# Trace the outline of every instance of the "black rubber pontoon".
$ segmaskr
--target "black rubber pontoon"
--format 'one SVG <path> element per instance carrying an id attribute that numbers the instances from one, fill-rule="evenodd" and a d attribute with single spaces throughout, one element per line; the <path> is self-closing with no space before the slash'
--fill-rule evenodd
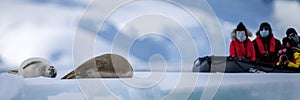
<path id="1" fill-rule="evenodd" d="M 216 72 L 235 73 L 300 73 L 300 69 L 284 66 L 277 66 L 273 64 L 269 63 L 262 62 L 258 61 L 252 61 L 248 59 L 241 59 L 223 56 L 208 56 L 204 57 L 200 57 L 194 61 L 193 72 Z"/>

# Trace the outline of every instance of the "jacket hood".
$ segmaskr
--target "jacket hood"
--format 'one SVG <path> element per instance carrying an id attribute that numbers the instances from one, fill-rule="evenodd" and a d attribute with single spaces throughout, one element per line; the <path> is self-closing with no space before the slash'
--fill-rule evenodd
<path id="1" fill-rule="evenodd" d="M 273 37 L 273 34 L 271 26 L 268 22 L 263 22 L 262 24 L 261 22 L 259 29 L 256 33 L 257 38 L 258 37 L 261 37 L 260 32 L 261 29 L 266 28 L 269 30 L 269 35 L 265 38 L 269 38 Z"/>

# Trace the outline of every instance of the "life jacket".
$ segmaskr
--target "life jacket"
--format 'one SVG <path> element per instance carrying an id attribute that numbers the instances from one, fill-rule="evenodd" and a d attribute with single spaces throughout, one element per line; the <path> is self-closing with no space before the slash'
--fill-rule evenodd
<path id="1" fill-rule="evenodd" d="M 231 48 L 229 49 L 234 50 L 232 54 L 233 54 L 235 55 L 231 55 L 231 56 L 239 58 L 244 58 L 244 57 L 252 59 L 250 60 L 255 60 L 255 54 L 254 47 L 251 41 L 247 38 L 245 41 L 246 42 L 246 46 L 245 48 L 244 43 L 237 40 L 231 41 L 233 42 Z"/>
<path id="2" fill-rule="evenodd" d="M 268 50 L 265 50 L 264 45 L 262 42 L 261 37 L 260 39 L 259 37 L 255 39 L 256 42 L 258 46 L 259 52 L 261 54 L 267 54 L 268 52 Z M 269 50 L 270 48 L 270 53 L 274 53 L 275 51 L 275 47 L 276 45 L 274 37 L 271 37 L 270 41 Z"/>
<path id="3" fill-rule="evenodd" d="M 299 52 L 295 52 L 294 54 L 293 52 L 293 61 L 289 61 L 287 65 L 287 67 L 299 68 L 300 64 L 300 53 Z M 280 65 L 281 63 L 282 62 L 277 62 L 276 65 Z"/>

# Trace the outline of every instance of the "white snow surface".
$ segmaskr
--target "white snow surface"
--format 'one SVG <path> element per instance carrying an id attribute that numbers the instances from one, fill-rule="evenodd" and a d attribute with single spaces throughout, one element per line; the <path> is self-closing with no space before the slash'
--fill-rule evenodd
<path id="1" fill-rule="evenodd" d="M 209 89 L 218 88 L 213 98 L 216 100 L 297 100 L 300 96 L 299 94 L 300 90 L 299 82 L 300 84 L 300 74 L 292 73 L 214 73 L 201 73 L 179 72 L 135 72 L 134 78 L 125 78 L 117 79 L 119 78 L 101 79 L 82 79 L 62 80 L 58 78 L 53 79 L 41 77 L 35 78 L 24 78 L 6 73 L 0 73 L 0 94 L 1 100 L 70 100 L 80 100 L 89 99 L 87 100 L 112 99 L 152 100 L 163 99 L 174 99 L 178 100 L 187 99 L 200 99 L 205 89 Z M 220 85 L 210 84 L 206 85 L 210 77 L 215 81 L 219 79 L 214 79 L 213 74 L 223 78 L 222 79 Z"/>

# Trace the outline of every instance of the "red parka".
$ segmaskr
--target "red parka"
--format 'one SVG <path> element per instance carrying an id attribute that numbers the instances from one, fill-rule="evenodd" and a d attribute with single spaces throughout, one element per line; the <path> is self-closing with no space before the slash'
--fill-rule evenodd
<path id="1" fill-rule="evenodd" d="M 254 61 L 256 60 L 256 56 L 253 44 L 251 41 L 251 40 L 248 39 L 248 36 L 244 42 L 240 42 L 240 41 L 236 39 L 232 41 L 231 40 L 230 47 L 230 56 L 233 57 L 242 58 L 246 58 L 250 59 Z"/>

